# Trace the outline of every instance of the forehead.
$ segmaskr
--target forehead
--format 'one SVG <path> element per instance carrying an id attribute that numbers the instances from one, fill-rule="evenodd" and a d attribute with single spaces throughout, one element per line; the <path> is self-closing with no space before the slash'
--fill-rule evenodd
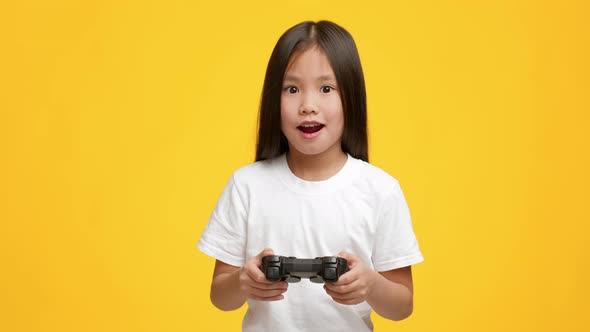
<path id="1" fill-rule="evenodd" d="M 329 76 L 333 77 L 334 73 L 330 62 L 324 51 L 318 47 L 312 47 L 312 48 L 296 52 L 290 58 L 285 74 L 285 79 L 297 79 L 325 77 Z"/>

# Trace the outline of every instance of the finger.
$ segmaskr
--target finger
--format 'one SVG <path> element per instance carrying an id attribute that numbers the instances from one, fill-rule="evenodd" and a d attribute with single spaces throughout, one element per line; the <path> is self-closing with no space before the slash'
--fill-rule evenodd
<path id="1" fill-rule="evenodd" d="M 335 300 L 346 301 L 348 301 L 356 299 L 363 299 L 364 297 L 364 293 L 360 290 L 354 290 L 347 292 L 340 293 L 333 290 L 329 289 L 326 288 L 326 293 L 330 296 Z"/>
<path id="2" fill-rule="evenodd" d="M 247 285 L 255 289 L 263 291 L 272 290 L 279 290 L 286 291 L 288 288 L 288 284 L 285 282 L 272 282 L 268 284 L 264 283 L 258 283 L 253 281 Z"/>
<path id="3" fill-rule="evenodd" d="M 348 269 L 352 269 L 353 267 L 357 265 L 357 263 L 359 260 L 359 258 L 352 254 L 347 252 L 341 252 L 336 255 L 339 257 L 346 259 L 348 264 Z"/>
<path id="4" fill-rule="evenodd" d="M 274 255 L 274 253 L 273 249 L 269 248 L 266 248 L 262 250 L 256 257 L 259 264 L 258 265 L 260 266 L 262 259 L 262 257 L 273 255 Z"/>
<path id="5" fill-rule="evenodd" d="M 337 256 L 343 258 L 348 259 L 346 260 L 351 260 L 355 258 L 355 256 L 348 252 L 343 251 L 339 253 L 338 252 Z"/>
<path id="6" fill-rule="evenodd" d="M 256 258 L 250 260 L 245 264 L 244 269 L 244 270 L 249 277 L 253 280 L 257 282 L 264 283 L 269 283 L 272 282 L 267 280 L 264 273 L 261 268 L 260 264 L 256 263 Z"/>
<path id="7" fill-rule="evenodd" d="M 286 292 L 286 289 L 265 290 L 255 289 L 257 288 L 252 288 L 250 291 L 251 296 L 259 298 L 271 298 L 279 296 Z"/>
<path id="8" fill-rule="evenodd" d="M 332 286 L 336 286 L 347 285 L 354 282 L 355 280 L 359 279 L 359 274 L 357 270 L 348 270 L 346 273 L 342 274 L 336 282 L 332 283 L 325 283 L 328 285 Z"/>
<path id="9" fill-rule="evenodd" d="M 284 296 L 282 295 L 277 295 L 279 296 L 269 297 L 265 297 L 251 296 L 250 298 L 257 301 L 279 301 L 284 299 Z"/>
<path id="10" fill-rule="evenodd" d="M 351 284 L 343 285 L 335 285 L 331 284 L 333 285 L 325 285 L 324 287 L 325 289 L 335 293 L 338 293 L 343 294 L 351 292 L 352 290 Z"/>
<path id="11" fill-rule="evenodd" d="M 261 268 L 262 264 L 262 258 L 266 256 L 270 256 L 274 255 L 274 253 L 273 249 L 269 248 L 265 248 L 256 256 L 253 259 L 255 263 L 255 265 L 259 268 Z"/>
<path id="12" fill-rule="evenodd" d="M 346 301 L 351 300 L 356 298 L 356 297 L 354 293 L 355 292 L 343 294 L 332 291 L 328 289 L 326 289 L 326 292 L 333 300 L 338 301 Z"/>
<path id="13" fill-rule="evenodd" d="M 252 268 L 249 267 L 245 269 L 245 271 L 248 277 L 253 281 L 257 283 L 264 284 L 271 284 L 275 283 L 275 282 L 267 280 L 265 275 L 264 274 L 258 267 Z"/>
<path id="14" fill-rule="evenodd" d="M 358 289 L 360 284 L 359 284 L 358 280 L 353 280 L 352 282 L 344 284 L 338 284 L 334 283 L 330 284 L 328 283 L 324 285 L 324 288 L 333 292 L 341 294 L 345 294 L 353 292 Z"/>
<path id="15" fill-rule="evenodd" d="M 359 259 L 358 257 L 348 252 L 343 252 L 345 251 L 338 253 L 337 256 L 345 259 L 348 261 L 349 265 L 358 261 Z"/>
<path id="16" fill-rule="evenodd" d="M 328 292 L 327 294 L 334 300 L 337 301 L 352 301 L 360 299 L 360 297 L 355 294 L 348 294 L 347 296 L 343 296 L 339 294 L 332 294 Z"/>
<path id="17" fill-rule="evenodd" d="M 359 299 L 350 299 L 348 300 L 332 299 L 336 302 L 340 304 L 347 305 L 353 305 L 358 304 L 364 301 L 365 300 Z"/>

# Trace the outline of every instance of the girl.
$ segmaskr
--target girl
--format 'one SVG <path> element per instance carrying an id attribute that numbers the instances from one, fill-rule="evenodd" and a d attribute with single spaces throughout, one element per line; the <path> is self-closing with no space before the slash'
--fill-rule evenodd
<path id="1" fill-rule="evenodd" d="M 260 107 L 256 162 L 241 168 L 234 173 L 223 191 L 198 244 L 200 251 L 216 259 L 211 288 L 211 302 L 221 310 L 236 310 L 248 301 L 248 310 L 243 321 L 243 331 L 371 331 L 373 327 L 370 317 L 371 309 L 383 317 L 394 320 L 404 319 L 412 313 L 413 288 L 410 265 L 423 261 L 413 230 L 407 204 L 397 181 L 383 171 L 368 163 L 366 99 L 363 73 L 355 43 L 347 31 L 331 21 L 301 23 L 286 31 L 275 46 L 267 68 Z M 337 255 L 348 260 L 349 269 L 336 283 L 321 285 L 304 280 L 295 284 L 268 282 L 260 268 L 262 257 L 272 254 L 302 258 Z"/>

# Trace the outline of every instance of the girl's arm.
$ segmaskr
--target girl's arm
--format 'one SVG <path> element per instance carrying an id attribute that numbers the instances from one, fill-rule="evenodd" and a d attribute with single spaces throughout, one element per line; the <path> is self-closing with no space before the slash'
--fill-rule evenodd
<path id="1" fill-rule="evenodd" d="M 216 260 L 211 287 L 210 296 L 211 302 L 218 308 L 222 310 L 227 311 L 238 309 L 245 303 L 246 299 L 238 293 L 239 285 L 239 272 L 240 268 L 222 262 L 218 260 Z"/>
<path id="2" fill-rule="evenodd" d="M 284 298 L 282 294 L 287 290 L 288 284 L 285 282 L 271 282 L 266 279 L 260 268 L 262 257 L 273 254 L 272 250 L 264 249 L 260 254 L 246 262 L 242 268 L 226 264 L 218 260 L 216 262 L 212 280 L 210 297 L 213 304 L 218 308 L 222 310 L 227 311 L 238 309 L 245 303 L 247 299 L 252 299 L 262 301 L 273 301 L 280 300 Z"/>
<path id="3" fill-rule="evenodd" d="M 406 267 L 383 272 L 377 272 L 371 269 L 367 266 L 357 257 L 347 253 L 342 253 L 338 255 L 347 259 L 349 264 L 350 270 L 341 276 L 338 282 L 325 285 L 326 292 L 338 303 L 351 305 L 360 303 L 366 300 L 376 313 L 385 318 L 393 320 L 401 320 L 410 316 L 413 310 L 413 285 L 412 280 L 411 267 Z"/>
<path id="4" fill-rule="evenodd" d="M 372 290 L 367 298 L 367 301 L 379 316 L 393 320 L 401 320 L 410 316 L 413 311 L 413 284 L 412 280 L 411 267 L 409 266 L 403 268 L 376 273 L 376 280 Z"/>

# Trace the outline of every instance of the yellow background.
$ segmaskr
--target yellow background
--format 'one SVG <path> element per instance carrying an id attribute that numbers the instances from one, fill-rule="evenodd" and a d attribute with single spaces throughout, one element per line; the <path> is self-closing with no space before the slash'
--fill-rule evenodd
<path id="1" fill-rule="evenodd" d="M 210 305 L 208 291 L 214 261 L 194 248 L 221 190 L 233 170 L 253 160 L 257 110 L 265 67 L 275 42 L 287 28 L 303 20 L 331 19 L 347 28 L 356 39 L 367 79 L 371 161 L 400 180 L 413 214 L 414 224 L 426 261 L 414 267 L 416 312 L 407 321 L 392 322 L 375 317 L 376 331 L 582 331 L 590 327 L 589 308 L 589 140 L 589 7 L 586 1 L 259 1 L 4 1 L 0 7 L 0 331 L 169 331 L 238 330 L 244 310 L 223 313 Z"/>

